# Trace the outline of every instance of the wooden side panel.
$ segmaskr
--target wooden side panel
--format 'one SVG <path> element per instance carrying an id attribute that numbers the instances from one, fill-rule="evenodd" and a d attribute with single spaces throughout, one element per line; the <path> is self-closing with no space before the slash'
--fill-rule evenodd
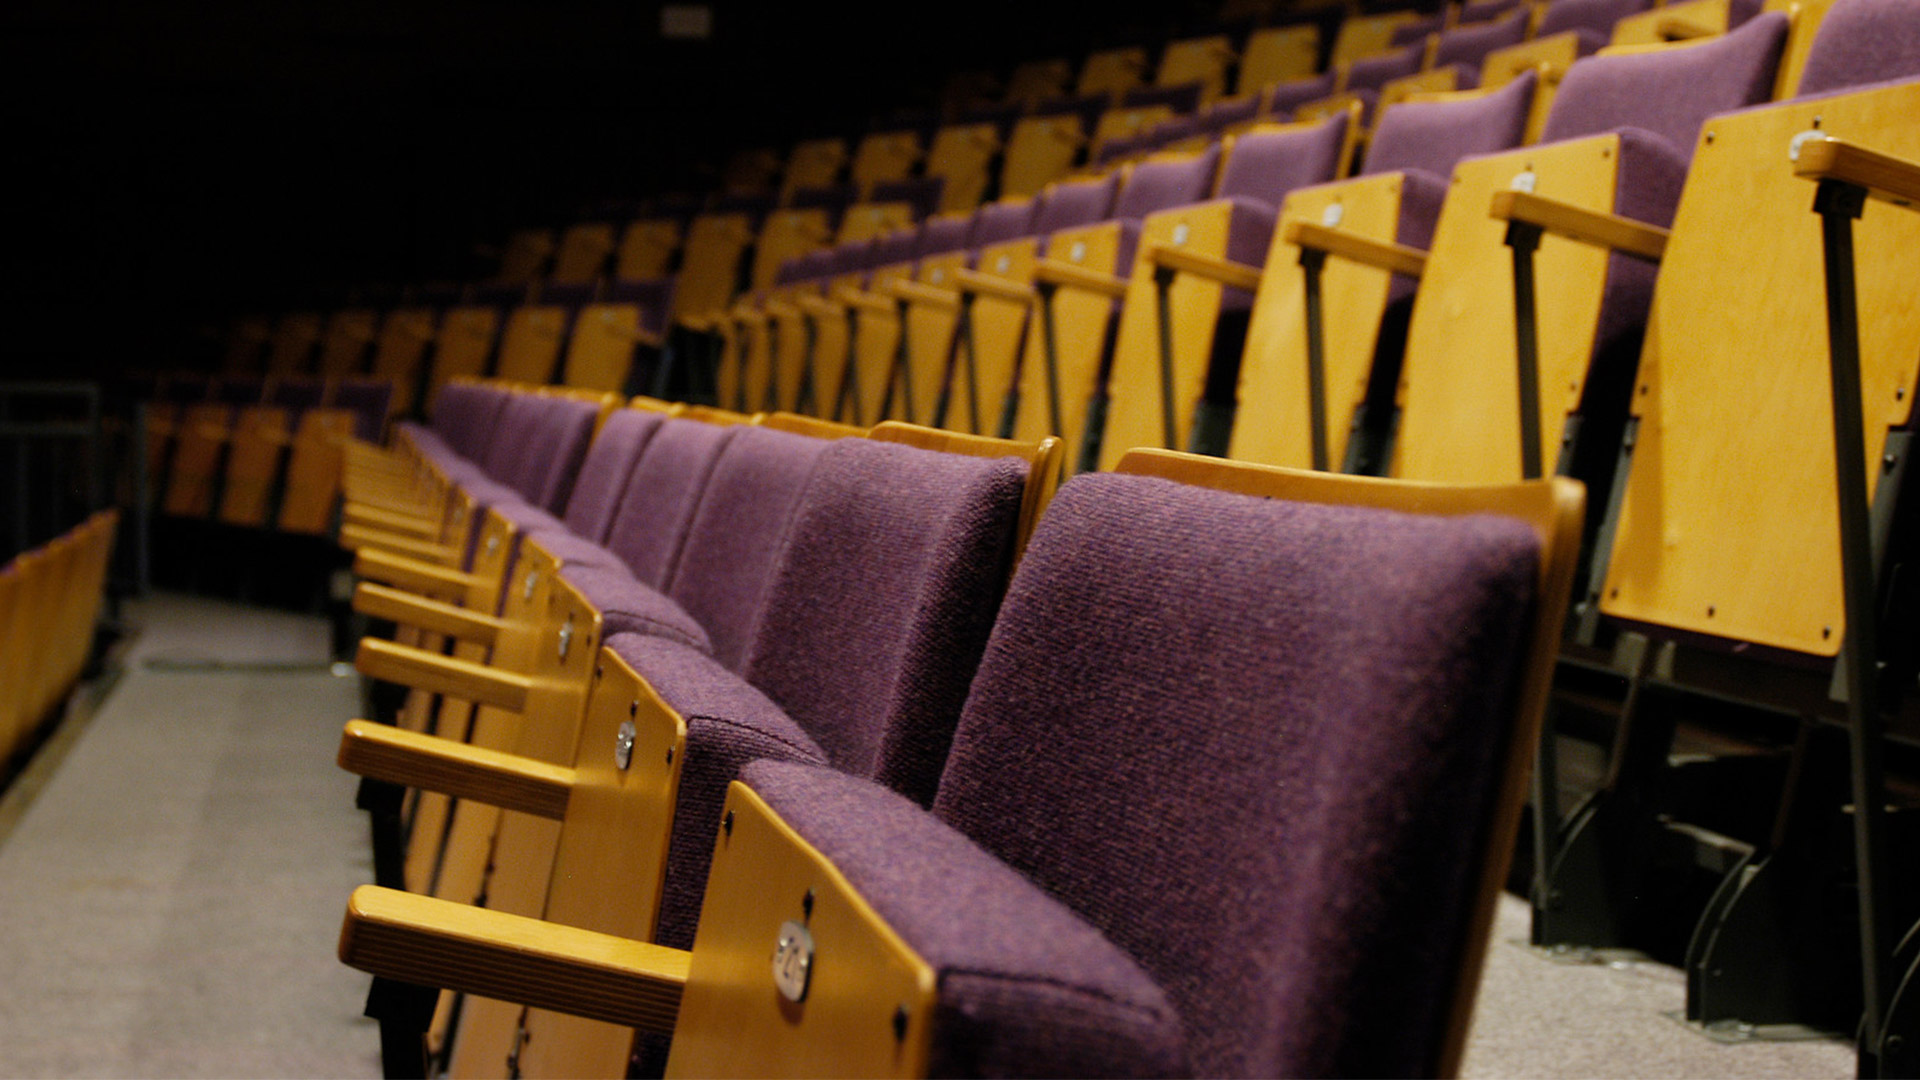
<path id="1" fill-rule="evenodd" d="M 759 289 L 772 287 L 780 267 L 787 260 L 814 250 L 828 243 L 833 236 L 826 210 L 819 209 L 789 210 L 779 211 L 769 216 L 763 224 L 755 248 L 751 274 L 752 288 Z"/>
<path id="2" fill-rule="evenodd" d="M 360 374 L 368 359 L 368 350 L 375 337 L 379 322 L 378 313 L 369 309 L 348 309 L 334 313 L 327 321 L 319 347 L 318 374 L 328 378 L 338 378 Z"/>
<path id="3" fill-rule="evenodd" d="M 488 306 L 452 308 L 444 317 L 438 334 L 426 399 L 429 403 L 436 399 L 440 387 L 453 378 L 460 376 L 476 377 L 483 374 L 501 321 L 497 312 Z"/>
<path id="4" fill-rule="evenodd" d="M 273 375 L 304 374 L 311 371 L 322 328 L 322 318 L 318 313 L 300 312 L 283 315 L 276 323 L 268 344 L 266 371 Z"/>
<path id="5" fill-rule="evenodd" d="M 831 387 L 823 393 L 817 375 L 814 382 L 811 410 L 801 410 L 799 399 L 811 363 L 810 342 L 812 335 L 810 320 L 794 306 L 782 305 L 770 314 L 768 348 L 778 407 L 782 410 L 819 412 L 823 408 L 831 408 L 831 400 L 822 401 L 832 395 Z"/>
<path id="6" fill-rule="evenodd" d="M 609 222 L 583 222 L 568 227 L 562 234 L 549 278 L 555 283 L 588 284 L 599 278 L 615 245 L 615 227 Z"/>
<path id="7" fill-rule="evenodd" d="M 820 853 L 791 830 L 748 788 L 735 781 L 726 804 L 733 823 L 718 839 L 667 1070 L 668 1076 L 921 1076 L 926 1072 L 936 991 L 934 970 L 899 938 Z M 770 961 L 783 921 L 804 922 L 816 946 L 805 1000 L 790 1003 L 775 989 Z M 801 905 L 806 896 L 813 897 L 810 914 Z"/>
<path id="8" fill-rule="evenodd" d="M 525 283 L 539 277 L 555 247 L 555 237 L 549 229 L 520 229 L 510 234 L 502 250 L 497 280 L 506 283 Z"/>
<path id="9" fill-rule="evenodd" d="M 1153 266 L 1145 258 L 1136 258 L 1121 315 L 1109 388 L 1111 398 L 1099 468 L 1112 469 L 1126 450 L 1140 446 L 1163 446 L 1158 298 Z M 1220 284 L 1187 273 L 1175 278 L 1169 297 L 1173 320 L 1173 374 L 1176 441 L 1170 449 L 1186 449 L 1194 409 L 1203 389 L 1223 292 Z M 1145 219 L 1138 251 L 1143 252 L 1159 244 L 1216 257 L 1226 256 L 1231 203 L 1218 201 L 1165 211 Z"/>
<path id="10" fill-rule="evenodd" d="M 177 516 L 204 517 L 212 510 L 216 475 L 229 433 L 230 410 L 227 406 L 214 404 L 196 404 L 186 408 L 177 434 L 162 506 L 165 512 Z"/>
<path id="11" fill-rule="evenodd" d="M 642 219 L 630 223 L 622 234 L 615 256 L 614 277 L 620 280 L 650 280 L 666 276 L 681 242 L 681 228 L 677 222 L 666 219 Z"/>
<path id="12" fill-rule="evenodd" d="M 1108 296 L 1060 287 L 1052 301 L 1058 359 L 1059 431 L 1050 414 L 1043 327 L 1035 311 L 1018 376 L 1021 397 L 1012 436 L 1022 441 L 1037 441 L 1049 435 L 1058 436 L 1074 455 L 1084 434 L 1088 402 L 1096 387 L 1114 303 Z M 1045 257 L 1107 274 L 1124 273 L 1128 268 L 1117 266 L 1120 229 L 1116 223 L 1107 222 L 1050 236 Z"/>
<path id="13" fill-rule="evenodd" d="M 844 139 L 826 138 L 803 142 L 795 146 L 788 158 L 781 188 L 781 202 L 787 202 L 794 191 L 803 188 L 814 188 L 834 185 L 848 158 L 848 148 Z"/>
<path id="14" fill-rule="evenodd" d="M 924 174 L 944 180 L 939 209 L 943 213 L 967 213 L 980 205 L 990 184 L 992 163 L 1000 148 L 1000 140 L 993 123 L 945 126 L 937 132 L 927 156 Z"/>
<path id="15" fill-rule="evenodd" d="M 913 209 L 907 203 L 862 203 L 848 208 L 833 239 L 834 244 L 841 245 L 877 239 L 892 231 L 914 227 Z"/>
<path id="16" fill-rule="evenodd" d="M 1298 247 L 1283 239 L 1287 220 L 1325 222 L 1330 206 L 1339 206 L 1338 228 L 1376 239 L 1393 240 L 1399 209 L 1400 177 L 1389 174 L 1296 190 L 1284 201 L 1255 300 L 1241 369 L 1239 406 L 1227 456 L 1240 460 L 1299 468 L 1311 466 L 1304 289 Z M 1363 398 L 1389 282 L 1388 273 L 1342 260 L 1329 260 L 1323 278 L 1326 324 L 1327 443 L 1332 461 L 1342 459 L 1353 410 Z"/>
<path id="17" fill-rule="evenodd" d="M 546 921 L 642 940 L 651 940 L 658 916 L 680 772 L 685 755 L 686 723 L 627 665 L 612 651 L 602 650 L 593 693 L 588 701 L 576 767 L 578 779 L 554 864 L 553 883 L 545 911 Z M 523 1073 L 530 1076 L 616 1076 L 624 1073 L 633 1033 L 629 1028 L 536 1009 L 526 1019 L 528 1038 L 520 1056 Z M 632 724 L 631 749 L 623 768 L 615 752 L 623 724 Z"/>
<path id="18" fill-rule="evenodd" d="M 923 150 L 916 132 L 904 130 L 871 134 L 862 139 L 856 150 L 849 169 L 849 179 L 863 193 L 874 183 L 903 179 L 910 175 L 922 156 Z"/>
<path id="19" fill-rule="evenodd" d="M 1015 384 L 1022 355 L 1029 342 L 1037 343 L 1041 330 L 1031 305 L 983 295 L 974 300 L 971 313 L 973 352 L 972 393 L 968 389 L 965 355 L 958 358 L 953 393 L 953 409 L 949 412 L 948 425 L 982 433 L 994 433 L 1006 392 Z M 1037 240 L 1024 238 L 984 248 L 975 269 L 1022 283 L 1031 282 L 1034 263 L 1040 255 Z M 971 407 L 977 400 L 978 416 L 973 416 Z M 1038 431 L 1032 438 L 1048 432 Z M 1045 427 L 1044 422 L 1032 426 Z"/>
<path id="20" fill-rule="evenodd" d="M 1511 250 L 1503 242 L 1506 225 L 1488 214 L 1493 193 L 1512 187 L 1516 176 L 1532 173 L 1537 193 L 1587 209 L 1613 211 L 1619 137 L 1606 135 L 1464 161 L 1458 166 L 1436 230 L 1426 273 L 1414 308 L 1399 393 L 1402 418 L 1391 475 L 1407 479 L 1484 483 L 1518 481 L 1521 469 Z M 1539 337 L 1542 460 L 1551 468 L 1568 414 L 1580 399 L 1596 327 L 1608 256 L 1602 249 L 1550 235 L 1543 238 L 1536 260 Z"/>
<path id="21" fill-rule="evenodd" d="M 1155 79 L 1156 86 L 1168 87 L 1199 83 L 1202 87 L 1199 105 L 1204 108 L 1226 93 L 1227 69 L 1235 57 L 1228 35 L 1221 34 L 1169 42 L 1163 53 Z"/>
<path id="22" fill-rule="evenodd" d="M 436 314 L 429 309 L 396 309 L 382 322 L 370 366 L 370 374 L 387 378 L 393 383 L 393 396 L 390 411 L 393 416 L 407 416 L 414 407 L 414 393 L 427 348 L 436 336 Z"/>
<path id="23" fill-rule="evenodd" d="M 1412 11 L 1400 11 L 1377 15 L 1347 18 L 1342 23 L 1334 44 L 1329 62 L 1333 67 L 1384 52 L 1389 49 L 1392 35 L 1397 28 L 1421 17 Z"/>
<path id="24" fill-rule="evenodd" d="M 913 400 L 910 420 L 920 423 L 931 423 L 951 352 L 958 323 L 958 307 L 915 303 L 909 305 L 906 317 L 908 360 L 913 372 Z M 921 283 L 945 289 L 951 288 L 953 271 L 965 265 L 964 253 L 952 253 L 921 260 L 914 278 Z M 950 405 L 948 420 L 950 425 L 967 427 L 972 419 Z"/>
<path id="25" fill-rule="evenodd" d="M 1145 47 L 1120 47 L 1092 53 L 1086 59 L 1075 87 L 1075 94 L 1082 97 L 1097 94 L 1119 95 L 1143 84 L 1148 68 L 1147 53 Z"/>
<path id="26" fill-rule="evenodd" d="M 1821 242 L 1811 183 L 1792 176 L 1786 149 L 1795 135 L 1813 128 L 1897 156 L 1920 158 L 1920 91 L 1907 85 L 1714 119 L 1702 136 L 1667 249 L 1634 399 L 1641 426 L 1601 605 L 1611 615 L 1822 656 L 1834 656 L 1845 630 L 1841 589 Z M 1871 200 L 1855 229 L 1868 483 L 1876 484 L 1885 430 L 1910 418 L 1920 352 L 1920 307 L 1912 287 L 1920 243 L 1920 214 Z"/>
<path id="27" fill-rule="evenodd" d="M 566 330 L 567 310 L 559 305 L 523 305 L 509 315 L 502 333 L 495 374 L 500 379 L 539 385 L 548 383 L 556 370 Z"/>
<path id="28" fill-rule="evenodd" d="M 1310 77 L 1315 74 L 1319 45 L 1319 30 L 1316 25 L 1303 25 L 1263 28 L 1251 34 L 1242 53 L 1236 90 L 1243 95 L 1257 92 L 1277 82 Z"/>
<path id="29" fill-rule="evenodd" d="M 641 309 L 635 304 L 594 304 L 584 308 L 578 313 L 568 346 L 562 380 L 566 386 L 618 393 L 625 390 L 639 331 Z"/>
<path id="30" fill-rule="evenodd" d="M 1072 167 L 1087 137 L 1076 115 L 1025 118 L 1017 122 L 1008 140 L 1002 166 L 1001 193 L 1002 198 L 1033 197 L 1048 184 L 1064 176 Z"/>
<path id="31" fill-rule="evenodd" d="M 1679 3 L 1672 3 L 1621 19 L 1616 24 L 1609 43 L 1614 46 L 1655 44 L 1676 39 L 1681 27 L 1689 36 L 1708 36 L 1726 33 L 1730 0 L 1685 0 Z"/>
<path id="32" fill-rule="evenodd" d="M 271 406 L 252 406 L 239 410 L 232 433 L 225 477 L 216 514 L 220 520 L 230 524 L 257 527 L 267 525 L 274 485 L 284 460 L 284 453 L 291 441 L 288 411 L 283 408 Z"/>
<path id="33" fill-rule="evenodd" d="M 744 214 L 711 214 L 696 218 L 689 229 L 681 268 L 676 280 L 673 309 L 676 316 L 709 312 L 727 307 L 734 295 L 739 268 L 746 249 L 753 241 L 753 231 Z M 765 287 L 756 276 L 755 287 Z"/>

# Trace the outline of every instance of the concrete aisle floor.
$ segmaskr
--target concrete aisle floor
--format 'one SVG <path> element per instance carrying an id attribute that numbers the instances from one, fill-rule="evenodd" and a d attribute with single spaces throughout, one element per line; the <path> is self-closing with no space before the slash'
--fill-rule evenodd
<path id="1" fill-rule="evenodd" d="M 357 678 L 329 671 L 324 621 L 164 593 L 132 607 L 128 615 L 145 629 L 127 655 L 125 673 L 89 722 L 69 725 L 30 774 L 0 801 L 0 1076 L 376 1076 L 379 1072 L 377 1031 L 360 1015 L 367 979 L 336 962 L 333 951 L 346 895 L 372 876 L 363 815 L 353 808 L 354 781 L 332 765 L 341 723 L 358 707 Z M 1526 946 L 1526 904 L 1504 897 L 1462 1071 L 1468 1077 L 1845 1077 L 1853 1075 L 1852 1047 L 1837 1041 L 1721 1045 L 1669 1018 L 1685 1004 L 1682 973 L 1653 963 L 1587 964 L 1558 962 Z"/>
<path id="2" fill-rule="evenodd" d="M 130 607 L 129 619 L 144 627 L 119 680 L 83 729 L 53 739 L 68 752 L 49 777 L 32 777 L 9 792 L 11 829 L 0 846 L 0 1076 L 378 1076 L 378 1030 L 360 1016 L 367 978 L 339 964 L 332 954 L 346 896 L 371 876 L 364 815 L 354 809 L 355 781 L 331 765 L 341 723 L 357 708 L 357 679 L 329 672 L 324 621 L 164 594 Z"/>

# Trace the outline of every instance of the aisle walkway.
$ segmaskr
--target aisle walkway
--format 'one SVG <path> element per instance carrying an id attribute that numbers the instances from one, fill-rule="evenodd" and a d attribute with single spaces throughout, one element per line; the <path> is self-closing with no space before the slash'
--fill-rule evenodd
<path id="1" fill-rule="evenodd" d="M 377 1031 L 360 1016 L 366 978 L 340 965 L 332 954 L 346 895 L 371 875 L 364 816 L 353 809 L 354 781 L 331 765 L 341 723 L 356 709 L 356 679 L 329 673 L 323 621 L 164 595 L 132 608 L 130 618 L 145 627 L 120 680 L 23 813 L 0 815 L 14 824 L 0 848 L 0 1076 L 378 1076 Z M 31 793 L 31 777 L 6 797 L 16 806 Z"/>
<path id="2" fill-rule="evenodd" d="M 375 1076 L 379 1073 L 377 1031 L 359 1015 L 367 979 L 337 963 L 333 951 L 346 896 L 372 876 L 363 815 L 353 809 L 354 781 L 332 765 L 341 723 L 357 708 L 357 679 L 329 671 L 323 621 L 164 594 L 129 612 L 146 629 L 127 657 L 126 672 L 89 723 L 68 725 L 66 754 L 35 795 L 32 775 L 0 801 L 0 1076 Z M 1841 1042 L 1716 1044 L 1667 1017 L 1685 1003 L 1681 973 L 1656 964 L 1582 965 L 1552 962 L 1525 946 L 1527 907 L 1509 896 L 1503 902 L 1463 1071 L 1467 1077 L 1848 1077 L 1854 1072 L 1851 1047 Z"/>

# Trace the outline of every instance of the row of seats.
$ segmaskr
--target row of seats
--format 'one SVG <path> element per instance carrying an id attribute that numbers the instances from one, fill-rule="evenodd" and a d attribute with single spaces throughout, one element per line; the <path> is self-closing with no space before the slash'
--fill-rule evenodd
<path id="1" fill-rule="evenodd" d="M 118 519 L 117 511 L 104 510 L 42 547 L 17 555 L 0 568 L 0 767 L 30 745 L 41 725 L 62 704 L 78 682 L 91 655 Z"/>
<path id="2" fill-rule="evenodd" d="M 395 726 L 349 723 L 339 758 L 362 776 L 414 786 L 399 891 L 368 887 L 352 898 L 341 956 L 380 976 L 370 1006 L 396 1042 L 429 1028 L 431 995 L 406 1006 L 405 985 L 467 991 L 431 1030 L 456 1075 L 598 1075 L 665 1066 L 677 1074 L 792 1072 L 1258 1073 L 1447 1071 L 1456 1060 L 1573 569 L 1582 499 L 1572 481 L 1478 489 L 1415 488 L 1143 452 L 1114 474 L 1074 479 L 1049 500 L 1059 450 L 888 424 L 866 432 L 795 417 L 676 412 L 645 401 L 603 414 L 561 408 L 555 398 L 464 382 L 448 386 L 431 429 L 407 427 L 393 457 L 360 456 L 350 474 L 360 607 L 427 647 L 363 641 L 361 670 L 417 689 Z M 403 523 L 399 510 L 422 492 L 446 492 L 444 515 Z M 578 463 L 571 487 L 541 482 L 527 458 Z M 522 454 L 482 465 L 461 452 L 506 441 Z M 432 529 L 439 555 L 413 542 Z"/>
<path id="3" fill-rule="evenodd" d="M 794 411 L 856 429 L 897 419 L 1038 444 L 1058 437 L 1074 471 L 1116 470 L 1142 445 L 1408 481 L 1488 484 L 1558 473 L 1587 487 L 1575 624 L 1559 652 L 1563 704 L 1605 675 L 1620 720 L 1600 792 L 1562 823 L 1548 741 L 1535 817 L 1535 939 L 1547 944 L 1628 945 L 1675 786 L 1666 743 L 1684 710 L 1794 716 L 1814 730 L 1844 724 L 1877 753 L 1879 722 L 1914 736 L 1911 431 L 1920 331 L 1902 291 L 1915 223 L 1905 209 L 1920 20 L 1894 0 L 1676 4 L 1631 13 L 1559 0 L 1549 6 L 1379 23 L 1378 41 L 1311 80 L 1329 115 L 1126 155 L 1060 180 L 1089 161 L 1082 139 L 1031 197 L 933 217 L 864 183 L 833 193 L 848 152 L 796 152 L 767 194 L 736 191 L 654 233 L 652 278 L 667 281 L 649 382 L 730 408 L 666 430 Z M 496 328 L 569 285 L 547 282 L 530 305 L 524 282 L 503 287 L 483 331 L 429 307 L 406 382 L 438 392 L 433 429 L 408 427 L 400 458 L 356 447 L 348 460 L 371 487 L 348 505 L 342 536 L 367 574 L 457 603 L 429 632 L 460 637 L 472 663 L 542 618 L 532 608 L 501 624 L 505 564 L 518 532 L 486 532 L 488 502 L 427 468 L 436 431 L 522 500 L 534 500 L 553 457 L 528 451 L 532 418 L 480 410 L 464 373 L 568 381 L 554 344 L 522 370 Z M 1740 837 L 1747 850 L 1695 934 L 1689 1009 L 1696 1019 L 1852 1025 L 1864 1006 L 1870 1055 L 1915 957 L 1888 947 L 1905 907 L 1876 901 L 1860 963 L 1890 965 L 1861 989 L 1807 977 L 1747 904 L 1773 904 L 1770 881 L 1807 875 L 1791 822 L 1843 809 L 1804 784 L 1818 770 L 1797 755 L 1780 784 L 1778 824 Z M 432 889 L 458 812 L 423 796 L 392 814 L 414 830 L 397 880 Z M 1860 426 L 1836 426 L 1828 365 L 1847 367 L 1844 313 L 1830 327 L 1826 283 L 1848 265 L 1858 323 Z M 1561 54 L 1449 74 L 1434 62 L 1499 35 L 1562 27 L 1577 29 Z M 1827 206 L 1866 191 L 1851 262 L 1819 243 L 1815 191 Z M 652 538 L 614 560 L 659 590 L 686 540 Z M 420 694 L 406 713 L 413 728 L 466 732 L 483 716 Z M 1839 522 L 1869 534 L 1867 554 L 1842 560 Z M 1857 669 L 1883 673 L 1872 694 L 1829 687 Z M 1412 80 L 1370 99 L 1366 64 Z M 1855 455 L 1870 467 L 1853 496 L 1835 489 Z M 605 520 L 569 530 L 601 541 L 634 534 Z M 1103 113 L 1122 95 L 1168 86 L 1098 88 Z M 523 282 L 541 271 L 538 259 L 500 277 Z M 995 183 L 1009 191 L 1010 141 Z M 1115 64 L 1144 83 L 1145 61 Z"/>

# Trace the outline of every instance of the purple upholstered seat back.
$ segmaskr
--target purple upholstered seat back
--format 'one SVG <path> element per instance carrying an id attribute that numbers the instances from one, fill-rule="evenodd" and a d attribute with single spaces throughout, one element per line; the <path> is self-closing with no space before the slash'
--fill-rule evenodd
<path id="1" fill-rule="evenodd" d="M 1194 157 L 1141 163 L 1132 169 L 1113 208 L 1111 217 L 1137 221 L 1157 211 L 1204 200 L 1210 194 L 1220 155 L 1219 143 L 1213 143 Z"/>
<path id="2" fill-rule="evenodd" d="M 548 512 L 557 514 L 569 504 L 574 485 L 591 444 L 599 414 L 599 402 L 553 394 L 542 398 L 544 407 L 533 452 L 540 465 L 532 470 L 528 501 Z"/>
<path id="3" fill-rule="evenodd" d="M 918 229 L 902 228 L 889 231 L 876 240 L 869 255 L 869 267 L 877 268 L 912 262 L 919 237 Z"/>
<path id="4" fill-rule="evenodd" d="M 1409 21 L 1392 29 L 1389 38 L 1389 45 L 1394 48 L 1400 48 L 1416 43 L 1422 43 L 1429 35 L 1440 32 L 1444 26 L 1444 17 L 1438 14 L 1434 14 Z"/>
<path id="5" fill-rule="evenodd" d="M 1761 15 L 1723 36 L 1688 47 L 1652 52 L 1590 57 L 1573 64 L 1564 77 L 1547 118 L 1541 141 L 1545 143 L 1627 127 L 1643 128 L 1665 138 L 1689 161 L 1703 120 L 1710 115 L 1767 101 L 1770 95 L 1787 28 L 1786 16 L 1777 12 Z"/>
<path id="6" fill-rule="evenodd" d="M 926 451 L 894 443 L 844 438 L 824 449 L 795 517 L 741 672 L 787 712 L 843 770 L 872 777 L 922 803 L 931 799 L 959 710 L 998 606 L 1028 467 L 1016 458 L 986 459 Z"/>
<path id="7" fill-rule="evenodd" d="M 760 427 L 742 427 L 730 441 L 715 464 L 692 520 L 685 549 L 665 591 L 707 631 L 713 657 L 730 669 L 739 671 L 791 519 L 819 457 L 829 445 L 829 441 Z"/>
<path id="8" fill-rule="evenodd" d="M 1276 83 L 1262 94 L 1263 112 L 1276 118 L 1285 119 L 1300 105 L 1327 97 L 1334 92 L 1335 72 L 1329 70 L 1318 75 Z"/>
<path id="9" fill-rule="evenodd" d="M 1244 197 L 1277 207 L 1289 192 L 1298 187 L 1334 180 L 1349 120 L 1344 111 L 1306 129 L 1246 133 L 1237 138 L 1219 176 L 1218 195 L 1223 198 Z"/>
<path id="10" fill-rule="evenodd" d="M 440 434 L 450 448 L 477 465 L 482 463 L 498 432 L 504 408 L 513 394 L 491 385 L 449 383 L 442 388 L 441 395 L 444 399 L 450 391 L 459 391 L 455 399 L 459 404 L 447 427 L 442 425 L 440 409 L 436 408 L 433 419 L 435 431 Z"/>
<path id="11" fill-rule="evenodd" d="M 343 379 L 336 384 L 330 404 L 334 408 L 350 411 L 354 417 L 354 432 L 357 438 L 369 441 L 378 441 L 387 419 L 391 404 L 393 384 L 386 378 L 356 377 Z"/>
<path id="12" fill-rule="evenodd" d="M 1920 9 L 1903 0 L 1837 0 L 1822 20 L 1806 60 L 1797 94 L 1803 96 L 1884 81 L 1920 75 Z"/>
<path id="13" fill-rule="evenodd" d="M 1522 6 L 1522 0 L 1475 0 L 1461 5 L 1456 16 L 1457 24 L 1462 26 L 1492 21 Z"/>
<path id="14" fill-rule="evenodd" d="M 670 417 L 660 425 L 635 464 L 607 537 L 606 547 L 626 565 L 636 580 L 656 589 L 664 588 L 679 558 L 690 521 L 716 459 L 737 430 L 736 426 L 712 424 Z"/>
<path id="15" fill-rule="evenodd" d="M 533 394 L 513 393 L 504 401 L 492 429 L 479 435 L 483 451 L 477 460 L 488 477 L 511 487 L 530 500 L 529 490 L 534 481 L 532 475 L 533 456 L 527 451 L 537 431 L 542 410 L 542 401 Z"/>
<path id="16" fill-rule="evenodd" d="M 1424 58 L 1424 45 L 1416 43 L 1396 52 L 1387 53 L 1354 61 L 1349 68 L 1345 90 L 1378 90 L 1388 81 L 1417 73 Z"/>
<path id="17" fill-rule="evenodd" d="M 1460 26 L 1440 34 L 1431 67 L 1438 68 L 1457 65 L 1461 70 L 1461 86 L 1466 87 L 1478 86 L 1478 71 L 1487 54 L 1495 50 L 1516 44 L 1524 40 L 1530 15 L 1527 10 L 1519 10 L 1497 19 Z"/>
<path id="18" fill-rule="evenodd" d="M 1363 171 L 1370 174 L 1419 169 L 1442 178 L 1450 176 L 1454 166 L 1462 157 L 1516 147 L 1523 138 L 1537 76 L 1529 70 L 1500 89 L 1476 98 L 1434 102 L 1403 102 L 1388 107 L 1379 118 Z"/>
<path id="19" fill-rule="evenodd" d="M 626 490 L 638 458 L 664 419 L 664 414 L 645 409 L 622 409 L 613 413 L 601 427 L 581 465 L 562 519 L 569 531 L 578 536 L 598 543 L 606 540 L 618 509 L 621 494 Z"/>
<path id="20" fill-rule="evenodd" d="M 915 259 L 961 250 L 967 245 L 967 236 L 973 220 L 970 215 L 949 214 L 935 216 L 924 221 L 918 231 L 913 253 Z"/>
<path id="21" fill-rule="evenodd" d="M 932 811 L 1099 928 L 1152 975 L 1181 1013 L 1192 1076 L 1425 1075 L 1434 1070 L 1471 909 L 1519 671 L 1539 549 L 1532 530 L 1509 518 L 1420 516 L 1229 495 L 1147 477 L 1091 473 L 1064 484 L 1032 540 L 1002 609 L 956 736 Z"/>
<path id="22" fill-rule="evenodd" d="M 1056 183 L 1043 192 L 1039 200 L 1040 204 L 1031 223 L 1031 234 L 1044 235 L 1063 229 L 1079 227 L 1109 218 L 1119 188 L 1120 176 L 1115 173 L 1099 179 Z"/>
<path id="23" fill-rule="evenodd" d="M 1033 220 L 1038 207 L 1034 198 L 999 202 L 983 206 L 975 212 L 966 241 L 968 247 L 977 248 L 1028 235 L 1032 232 Z"/>
<path id="24" fill-rule="evenodd" d="M 1260 100 L 1256 95 L 1219 101 L 1203 110 L 1198 117 L 1198 123 L 1201 130 L 1217 135 L 1232 126 L 1253 121 L 1259 114 Z"/>
<path id="25" fill-rule="evenodd" d="M 1536 30 L 1537 38 L 1568 31 L 1588 30 L 1605 37 L 1610 37 L 1614 24 L 1623 18 L 1645 11 L 1652 6 L 1651 0 L 1553 0 L 1544 13 Z"/>

